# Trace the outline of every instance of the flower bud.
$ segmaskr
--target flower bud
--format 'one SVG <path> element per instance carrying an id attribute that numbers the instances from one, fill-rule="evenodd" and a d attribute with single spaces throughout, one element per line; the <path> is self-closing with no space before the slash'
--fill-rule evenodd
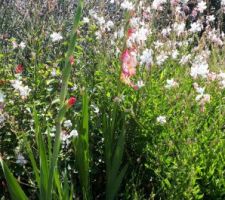
<path id="1" fill-rule="evenodd" d="M 68 108 L 72 107 L 76 102 L 77 98 L 76 100 L 76 97 L 70 97 L 67 102 L 67 104 Z"/>

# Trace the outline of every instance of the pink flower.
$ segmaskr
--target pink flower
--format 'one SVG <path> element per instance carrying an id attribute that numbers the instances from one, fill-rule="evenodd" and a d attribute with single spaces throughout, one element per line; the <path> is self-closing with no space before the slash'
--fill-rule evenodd
<path id="1" fill-rule="evenodd" d="M 177 6 L 180 2 L 180 0 L 170 0 L 171 5 L 173 6 Z"/>
<path id="2" fill-rule="evenodd" d="M 131 37 L 133 33 L 135 33 L 136 30 L 133 28 L 129 28 L 127 32 L 128 37 Z"/>
<path id="3" fill-rule="evenodd" d="M 132 76 L 136 74 L 136 68 L 138 61 L 137 63 L 136 52 L 132 50 L 126 49 L 122 54 L 120 60 L 121 58 L 123 72 L 127 75 L 130 76 Z"/>
<path id="4" fill-rule="evenodd" d="M 133 85 L 133 87 L 132 85 L 133 89 L 137 91 L 139 89 L 138 85 Z"/>
<path id="5" fill-rule="evenodd" d="M 69 59 L 70 64 L 73 65 L 75 61 L 74 57 L 71 55 Z"/>
<path id="6" fill-rule="evenodd" d="M 23 72 L 23 66 L 24 65 L 20 64 L 16 66 L 18 67 L 15 68 L 15 73 L 17 73 L 18 74 Z"/>
<path id="7" fill-rule="evenodd" d="M 196 9 L 194 9 L 191 14 L 191 16 L 195 18 L 196 16 L 197 18 L 198 13 Z"/>

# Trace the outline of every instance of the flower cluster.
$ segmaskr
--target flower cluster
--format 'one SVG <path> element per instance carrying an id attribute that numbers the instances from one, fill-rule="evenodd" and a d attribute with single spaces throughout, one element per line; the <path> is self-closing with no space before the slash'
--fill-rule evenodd
<path id="1" fill-rule="evenodd" d="M 12 87 L 17 91 L 22 98 L 22 99 L 26 99 L 31 91 L 31 90 L 28 86 L 24 86 L 21 80 L 12 80 L 11 83 Z"/>

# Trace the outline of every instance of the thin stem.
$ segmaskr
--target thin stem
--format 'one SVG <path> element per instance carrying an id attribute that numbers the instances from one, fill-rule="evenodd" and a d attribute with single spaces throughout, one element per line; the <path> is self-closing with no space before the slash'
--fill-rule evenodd
<path id="1" fill-rule="evenodd" d="M 65 60 L 65 65 L 63 70 L 62 81 L 62 85 L 60 93 L 60 109 L 58 114 L 56 118 L 56 132 L 54 146 L 53 150 L 53 154 L 51 158 L 50 166 L 50 170 L 49 174 L 47 191 L 46 200 L 51 200 L 52 198 L 53 177 L 56 165 L 57 165 L 57 160 L 60 148 L 60 143 L 61 125 L 64 114 L 65 116 L 65 112 L 63 112 L 63 116 L 61 114 L 64 109 L 66 109 L 65 106 L 65 101 L 67 93 L 68 83 L 70 77 L 71 69 L 72 71 L 72 66 L 69 61 L 70 57 L 73 53 L 76 41 L 76 34 L 83 8 L 83 0 L 80 0 L 78 6 L 75 17 L 74 18 L 74 22 L 70 37 L 70 40 Z"/>

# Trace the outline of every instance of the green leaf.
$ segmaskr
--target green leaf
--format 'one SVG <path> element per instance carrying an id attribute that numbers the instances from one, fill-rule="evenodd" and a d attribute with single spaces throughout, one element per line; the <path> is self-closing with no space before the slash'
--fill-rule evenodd
<path id="1" fill-rule="evenodd" d="M 7 181 L 7 183 L 11 197 L 14 200 L 28 200 L 28 197 L 27 197 L 22 189 L 18 183 L 16 179 L 11 172 L 7 166 L 4 162 L 0 156 L 0 160 L 1 164 L 5 177 Z"/>

